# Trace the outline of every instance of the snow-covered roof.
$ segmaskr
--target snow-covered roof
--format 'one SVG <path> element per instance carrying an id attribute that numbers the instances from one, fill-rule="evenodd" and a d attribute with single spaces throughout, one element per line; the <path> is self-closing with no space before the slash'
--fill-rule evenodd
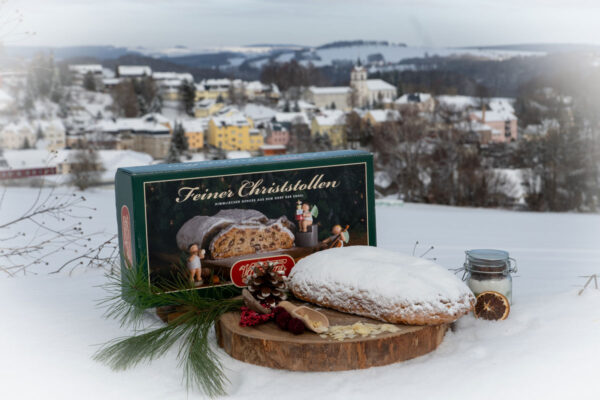
<path id="1" fill-rule="evenodd" d="M 157 80 L 178 81 L 186 81 L 193 82 L 194 80 L 192 74 L 188 73 L 168 72 L 153 72 L 152 75 L 153 79 Z"/>
<path id="2" fill-rule="evenodd" d="M 185 131 L 188 132 L 204 132 L 208 126 L 209 118 L 192 118 L 194 119 L 189 119 L 181 121 Z"/>
<path id="3" fill-rule="evenodd" d="M 369 90 L 396 90 L 396 88 L 392 85 L 380 79 L 369 79 L 365 81 Z"/>
<path id="4" fill-rule="evenodd" d="M 235 113 L 228 116 L 224 116 L 212 117 L 211 119 L 218 127 L 223 126 L 246 126 L 250 124 L 247 119 L 243 114 L 239 113 Z"/>
<path id="5" fill-rule="evenodd" d="M 153 114 L 147 114 L 139 118 L 119 118 L 115 120 L 110 120 L 104 119 L 99 121 L 94 125 L 90 127 L 89 131 L 97 131 L 111 133 L 116 133 L 128 131 L 139 133 L 168 134 L 170 131 L 166 124 L 171 123 L 168 119 L 160 114 L 155 113 Z"/>
<path id="6" fill-rule="evenodd" d="M 152 70 L 149 66 L 135 65 L 119 65 L 118 68 L 118 75 L 122 77 L 127 77 L 148 76 L 148 77 L 152 76 Z"/>
<path id="7" fill-rule="evenodd" d="M 3 156 L 8 165 L 8 169 L 20 169 L 46 167 L 52 167 L 57 165 L 66 159 L 67 154 L 67 150 L 60 150 L 57 152 L 51 152 L 45 149 L 27 149 L 25 150 L 4 150 Z"/>
<path id="8" fill-rule="evenodd" d="M 294 107 L 297 105 L 300 110 L 302 111 L 311 110 L 315 110 L 317 107 L 313 104 L 303 100 L 298 100 L 298 101 L 294 103 Z"/>
<path id="9" fill-rule="evenodd" d="M 205 98 L 201 100 L 200 99 L 197 103 L 196 101 L 195 107 L 201 109 L 205 109 L 209 108 L 215 104 L 217 99 Z"/>
<path id="10" fill-rule="evenodd" d="M 107 68 L 103 68 L 102 73 L 103 77 L 106 78 L 114 78 L 115 76 L 115 72 L 113 69 Z"/>
<path id="11" fill-rule="evenodd" d="M 472 115 L 477 119 L 482 120 L 485 118 L 485 122 L 494 122 L 512 120 L 516 120 L 517 118 L 513 113 L 507 110 L 497 110 L 499 111 L 489 110 L 485 111 L 485 116 L 481 110 L 472 111 Z"/>
<path id="12" fill-rule="evenodd" d="M 500 97 L 495 97 L 487 99 L 486 121 L 507 120 L 516 119 L 513 104 L 515 99 Z M 458 111 L 467 109 L 468 108 L 480 108 L 480 99 L 475 97 L 458 95 L 441 95 L 436 98 L 438 102 L 445 105 L 453 108 Z M 478 114 L 477 118 L 481 118 L 481 111 L 475 111 L 474 114 Z"/>
<path id="13" fill-rule="evenodd" d="M 73 64 L 68 66 L 68 69 L 72 72 L 78 73 L 79 74 L 84 75 L 89 72 L 93 73 L 94 74 L 101 74 L 103 73 L 103 69 L 102 65 L 98 64 Z"/>
<path id="14" fill-rule="evenodd" d="M 231 105 L 227 105 L 218 110 L 216 115 L 218 116 L 229 115 L 238 114 L 242 112 L 235 106 Z"/>
<path id="15" fill-rule="evenodd" d="M 404 94 L 397 99 L 395 101 L 396 104 L 405 104 L 416 103 L 427 102 L 430 98 L 431 100 L 431 95 L 427 93 L 411 93 L 407 94 Z"/>
<path id="16" fill-rule="evenodd" d="M 259 81 L 252 81 L 245 83 L 245 89 L 249 91 L 253 91 L 257 92 L 269 89 L 269 85 L 266 85 Z"/>
<path id="17" fill-rule="evenodd" d="M 264 144 L 260 146 L 260 149 L 265 150 L 285 150 L 286 148 L 286 146 L 282 144 Z"/>
<path id="18" fill-rule="evenodd" d="M 213 90 L 216 88 L 226 88 L 230 86 L 231 84 L 231 80 L 223 78 L 224 79 L 206 79 L 201 81 L 200 84 L 207 90 Z"/>
<path id="19" fill-rule="evenodd" d="M 441 95 L 436 97 L 437 101 L 442 104 L 446 106 L 451 107 L 457 110 L 463 110 L 469 107 L 476 107 L 478 103 L 477 99 L 473 97 L 469 96 L 457 95 Z"/>
<path id="20" fill-rule="evenodd" d="M 271 108 L 259 104 L 247 103 L 243 109 L 243 113 L 255 121 L 262 121 L 271 120 L 277 113 L 277 111 Z"/>
<path id="21" fill-rule="evenodd" d="M 52 152 L 45 149 L 30 149 L 26 150 L 5 150 L 4 157 L 10 169 L 21 169 L 47 167 L 53 167 L 63 163 L 70 161 L 77 150 L 72 150 L 64 149 Z M 97 153 L 104 170 L 103 174 L 109 180 L 114 179 L 114 173 L 119 168 L 152 164 L 153 158 L 149 154 L 128 150 L 98 150 Z"/>
<path id="22" fill-rule="evenodd" d="M 24 130 L 29 131 L 33 131 L 34 129 L 32 125 L 29 121 L 25 120 L 17 120 L 19 121 L 14 121 L 9 123 L 3 127 L 0 131 L 0 132 L 9 131 L 20 131 Z"/>
<path id="23" fill-rule="evenodd" d="M 309 86 L 309 91 L 314 94 L 346 94 L 350 92 L 351 88 L 349 87 L 342 86 L 338 87 L 319 87 L 311 86 L 310 88 Z"/>
<path id="24" fill-rule="evenodd" d="M 40 128 L 44 131 L 48 129 L 51 129 L 64 132 L 65 131 L 65 127 L 62 121 L 63 120 L 61 120 L 57 118 L 53 118 L 55 119 L 45 120 L 37 120 L 33 122 L 33 125 L 37 128 L 35 129 Z"/>
<path id="25" fill-rule="evenodd" d="M 380 123 L 387 121 L 396 121 L 401 119 L 400 113 L 396 110 L 384 110 L 377 109 L 373 110 L 370 110 L 366 113 L 371 116 L 375 122 Z"/>
<path id="26" fill-rule="evenodd" d="M 104 78 L 102 81 L 105 86 L 108 85 L 117 85 L 122 82 L 121 78 Z"/>
<path id="27" fill-rule="evenodd" d="M 314 117 L 317 123 L 321 126 L 328 126 L 339 125 L 344 124 L 345 120 L 345 113 L 340 110 L 323 110 L 322 112 Z"/>
<path id="28" fill-rule="evenodd" d="M 253 157 L 252 156 L 250 152 L 246 151 L 228 151 L 225 158 L 230 159 L 249 158 Z"/>
<path id="29" fill-rule="evenodd" d="M 277 112 L 275 115 L 275 121 L 282 123 L 294 123 L 309 124 L 309 120 L 305 112 Z"/>
<path id="30" fill-rule="evenodd" d="M 304 100 L 291 101 L 284 99 L 280 99 L 277 104 L 277 109 L 282 109 L 286 106 L 286 102 L 289 105 L 290 109 L 295 109 L 296 105 L 297 105 L 299 110 L 302 111 L 310 111 L 314 110 L 318 108 L 317 106 L 311 103 Z"/>

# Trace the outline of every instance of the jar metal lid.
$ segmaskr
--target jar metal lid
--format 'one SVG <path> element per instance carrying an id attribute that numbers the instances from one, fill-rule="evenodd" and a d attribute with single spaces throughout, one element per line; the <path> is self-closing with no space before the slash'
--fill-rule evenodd
<path id="1" fill-rule="evenodd" d="M 463 268 L 466 275 L 467 271 L 473 273 L 494 275 L 499 274 L 506 275 L 517 272 L 516 260 L 510 257 L 508 252 L 503 250 L 489 249 L 473 249 L 465 251 L 466 257 Z"/>
<path id="2" fill-rule="evenodd" d="M 468 261 L 469 261 L 475 264 L 490 265 L 488 266 L 499 265 L 503 265 L 507 263 L 509 259 L 509 254 L 507 251 L 491 249 L 475 249 L 471 250 L 467 250 L 466 253 Z"/>

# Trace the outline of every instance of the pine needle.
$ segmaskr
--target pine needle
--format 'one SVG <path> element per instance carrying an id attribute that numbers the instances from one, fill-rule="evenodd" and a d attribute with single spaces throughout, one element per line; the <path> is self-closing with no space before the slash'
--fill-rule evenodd
<path id="1" fill-rule="evenodd" d="M 109 276 L 108 281 L 104 286 L 109 295 L 99 303 L 106 308 L 105 317 L 119 320 L 122 326 L 130 326 L 136 329 L 143 323 L 145 310 L 167 304 L 183 306 L 184 313 L 166 325 L 158 328 L 145 330 L 139 334 L 114 340 L 107 343 L 94 355 L 94 359 L 104 363 L 116 370 L 122 370 L 133 367 L 142 362 L 149 362 L 163 355 L 177 343 L 180 343 L 177 356 L 184 373 L 184 379 L 187 389 L 199 388 L 212 397 L 226 394 L 224 387 L 227 381 L 218 356 L 212 349 L 209 340 L 210 330 L 221 315 L 227 312 L 240 309 L 243 300 L 229 298 L 238 292 L 224 288 L 220 291 L 211 291 L 211 298 L 207 298 L 196 290 L 188 290 L 187 282 L 177 281 L 164 288 L 149 285 L 147 277 L 141 268 L 126 269 L 121 277 Z"/>

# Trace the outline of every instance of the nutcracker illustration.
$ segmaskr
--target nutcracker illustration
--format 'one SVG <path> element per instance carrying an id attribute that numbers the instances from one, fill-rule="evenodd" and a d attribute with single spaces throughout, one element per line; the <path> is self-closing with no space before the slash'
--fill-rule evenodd
<path id="1" fill-rule="evenodd" d="M 302 203 L 299 199 L 296 204 L 295 219 L 299 224 L 300 226 L 300 222 L 303 220 L 303 216 Z"/>

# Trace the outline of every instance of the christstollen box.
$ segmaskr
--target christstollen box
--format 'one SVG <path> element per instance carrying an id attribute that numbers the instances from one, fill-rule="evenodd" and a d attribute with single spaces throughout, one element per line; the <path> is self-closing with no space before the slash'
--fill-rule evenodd
<path id="1" fill-rule="evenodd" d="M 372 155 L 363 151 L 333 151 L 328 152 L 145 166 L 118 169 L 115 180 L 117 213 L 122 269 L 137 268 L 147 277 L 148 282 L 161 291 L 182 290 L 198 290 L 207 295 L 220 288 L 241 288 L 249 271 L 260 262 L 272 262 L 287 275 L 298 260 L 317 251 L 332 247 L 376 244 Z"/>

